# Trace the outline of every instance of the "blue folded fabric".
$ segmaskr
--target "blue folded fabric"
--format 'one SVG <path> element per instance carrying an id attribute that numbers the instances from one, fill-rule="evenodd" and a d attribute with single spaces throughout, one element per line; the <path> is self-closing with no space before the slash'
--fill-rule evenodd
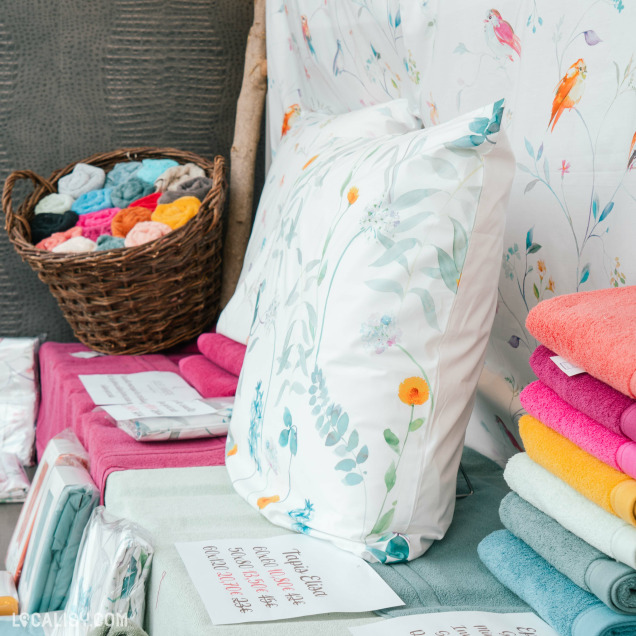
<path id="1" fill-rule="evenodd" d="M 111 197 L 113 205 L 120 208 L 125 208 L 134 201 L 154 192 L 154 186 L 141 179 L 134 175 L 133 177 L 113 188 L 111 193 Z M 141 171 L 140 169 L 137 174 Z"/>
<path id="2" fill-rule="evenodd" d="M 502 527 L 498 512 L 500 500 L 508 491 L 501 468 L 492 461 L 471 449 L 463 448 L 462 463 L 474 488 L 474 494 L 457 500 L 452 523 L 443 539 L 435 542 L 424 555 L 410 562 L 387 565 L 377 564 L 371 565 L 404 602 L 406 606 L 376 611 L 380 615 L 393 617 L 411 614 L 451 611 L 529 612 L 528 605 L 512 593 L 489 572 L 477 555 L 477 545 L 489 533 Z M 457 484 L 458 493 L 466 490 L 464 479 L 460 475 Z"/>
<path id="3" fill-rule="evenodd" d="M 522 541 L 507 530 L 498 530 L 486 537 L 478 546 L 479 556 L 489 570 L 507 587 L 530 605 L 537 614 L 563 636 L 634 636 L 636 632 L 636 617 L 623 615 L 612 611 L 597 598 L 576 585 L 547 562 Z"/>
<path id="4" fill-rule="evenodd" d="M 154 182 L 167 170 L 172 167 L 179 165 L 176 161 L 169 159 L 144 159 L 142 162 L 142 166 L 135 175 L 138 178 L 146 182 L 154 185 Z"/>
<path id="5" fill-rule="evenodd" d="M 115 164 L 111 170 L 106 174 L 105 187 L 109 187 L 113 188 L 127 181 L 135 175 L 138 170 L 142 167 L 142 163 L 137 161 L 130 162 L 123 162 Z"/>
<path id="6" fill-rule="evenodd" d="M 70 208 L 79 215 L 86 214 L 104 209 L 113 207 L 111 199 L 111 188 L 104 188 L 97 190 L 93 190 L 85 193 L 79 196 Z"/>

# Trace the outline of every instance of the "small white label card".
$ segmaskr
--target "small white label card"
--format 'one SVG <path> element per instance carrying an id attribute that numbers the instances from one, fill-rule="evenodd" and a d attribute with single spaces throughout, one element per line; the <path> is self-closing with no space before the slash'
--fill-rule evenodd
<path id="1" fill-rule="evenodd" d="M 260 539 L 223 539 L 175 544 L 177 549 L 214 625 L 278 620 L 334 612 L 354 613 L 404 605 L 402 601 L 374 570 L 363 560 L 330 544 L 304 535 L 290 534 Z"/>
<path id="2" fill-rule="evenodd" d="M 89 359 L 97 357 L 101 357 L 106 355 L 95 351 L 80 351 L 78 352 L 74 352 L 69 354 L 73 357 L 84 359 Z"/>
<path id="3" fill-rule="evenodd" d="M 349 631 L 355 636 L 418 636 L 559 636 L 555 630 L 533 613 L 511 613 L 501 614 L 488 612 L 458 611 L 450 612 L 408 615 L 356 627 L 350 627 Z"/>
<path id="4" fill-rule="evenodd" d="M 580 368 L 573 364 L 569 362 L 561 356 L 551 356 L 550 358 L 564 373 L 570 377 L 585 372 L 585 369 Z"/>
<path id="5" fill-rule="evenodd" d="M 129 404 L 151 404 L 163 401 L 180 401 L 184 402 L 203 399 L 201 395 L 176 373 L 152 371 L 129 374 L 107 374 L 79 375 L 79 378 L 95 404 L 99 406 Z"/>
<path id="6" fill-rule="evenodd" d="M 211 414 L 218 412 L 214 407 L 199 400 L 187 402 L 175 401 L 167 401 L 157 402 L 153 404 L 138 404 L 104 405 L 102 408 L 117 421 L 120 421 L 143 418 L 168 417 L 180 417 Z"/>

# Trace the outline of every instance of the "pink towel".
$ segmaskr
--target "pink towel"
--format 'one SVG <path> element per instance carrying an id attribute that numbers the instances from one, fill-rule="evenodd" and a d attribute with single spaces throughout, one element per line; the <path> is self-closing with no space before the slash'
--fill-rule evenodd
<path id="1" fill-rule="evenodd" d="M 574 364 L 583 368 L 593 376 L 632 398 L 636 398 L 636 285 L 558 296 L 541 302 L 531 310 L 526 319 L 526 325 L 531 334 L 543 344 Z"/>
<path id="2" fill-rule="evenodd" d="M 201 355 L 196 355 L 184 358 L 179 361 L 179 369 L 181 374 L 204 398 L 221 397 L 226 397 L 235 395 L 238 383 L 238 377 L 233 375 L 216 365 L 205 357 Z"/>
<path id="3" fill-rule="evenodd" d="M 521 403 L 528 413 L 587 452 L 606 464 L 636 479 L 636 442 L 628 439 L 611 431 L 586 415 L 576 410 L 540 381 L 529 384 L 520 394 Z"/>
<path id="4" fill-rule="evenodd" d="M 82 228 L 84 237 L 88 238 L 94 241 L 101 235 L 111 235 L 111 224 L 112 220 L 120 209 L 115 207 L 113 208 L 108 208 L 85 214 L 80 216 L 77 225 Z"/>
<path id="5" fill-rule="evenodd" d="M 636 401 L 628 397 L 587 373 L 583 373 L 569 377 L 557 367 L 550 357 L 556 354 L 546 347 L 540 345 L 530 357 L 530 365 L 539 379 L 573 407 L 587 415 L 615 433 L 624 435 L 632 440 L 636 440 Z"/>
<path id="6" fill-rule="evenodd" d="M 242 367 L 246 350 L 246 346 L 217 333 L 205 333 L 200 335 L 197 342 L 200 352 L 213 363 L 232 374 L 238 377 Z"/>

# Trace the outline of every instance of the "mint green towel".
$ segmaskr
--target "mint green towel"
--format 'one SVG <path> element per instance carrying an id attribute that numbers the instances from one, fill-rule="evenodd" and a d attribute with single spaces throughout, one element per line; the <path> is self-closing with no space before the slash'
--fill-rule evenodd
<path id="1" fill-rule="evenodd" d="M 493 531 L 502 527 L 498 513 L 499 503 L 509 490 L 503 478 L 503 471 L 498 465 L 470 448 L 463 448 L 462 463 L 474 488 L 474 494 L 457 500 L 453 521 L 444 538 L 434 543 L 424 555 L 410 562 L 390 565 L 373 564 L 374 568 L 406 604 L 402 607 L 379 611 L 378 614 L 390 617 L 427 612 L 458 611 L 528 612 L 529 607 L 496 579 L 478 558 L 477 546 L 484 537 Z M 460 474 L 457 487 L 458 493 L 466 490 L 465 481 Z"/>
<path id="2" fill-rule="evenodd" d="M 528 545 L 554 567 L 580 587 L 596 596 L 612 610 L 628 614 L 636 614 L 636 571 L 628 566 L 615 561 L 564 528 L 559 523 L 536 508 L 514 493 L 510 493 L 501 501 L 500 512 L 501 521 L 507 529 Z"/>

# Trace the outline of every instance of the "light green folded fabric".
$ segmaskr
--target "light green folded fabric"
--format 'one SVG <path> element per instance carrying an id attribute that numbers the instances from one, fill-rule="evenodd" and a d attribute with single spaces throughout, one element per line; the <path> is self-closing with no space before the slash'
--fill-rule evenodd
<path id="1" fill-rule="evenodd" d="M 583 589 L 593 594 L 614 611 L 629 614 L 636 614 L 636 571 L 628 566 L 615 561 L 564 528 L 556 521 L 542 512 L 514 493 L 510 493 L 502 500 L 500 508 L 500 517 L 505 527 L 513 534 L 523 541 L 555 568 Z"/>

